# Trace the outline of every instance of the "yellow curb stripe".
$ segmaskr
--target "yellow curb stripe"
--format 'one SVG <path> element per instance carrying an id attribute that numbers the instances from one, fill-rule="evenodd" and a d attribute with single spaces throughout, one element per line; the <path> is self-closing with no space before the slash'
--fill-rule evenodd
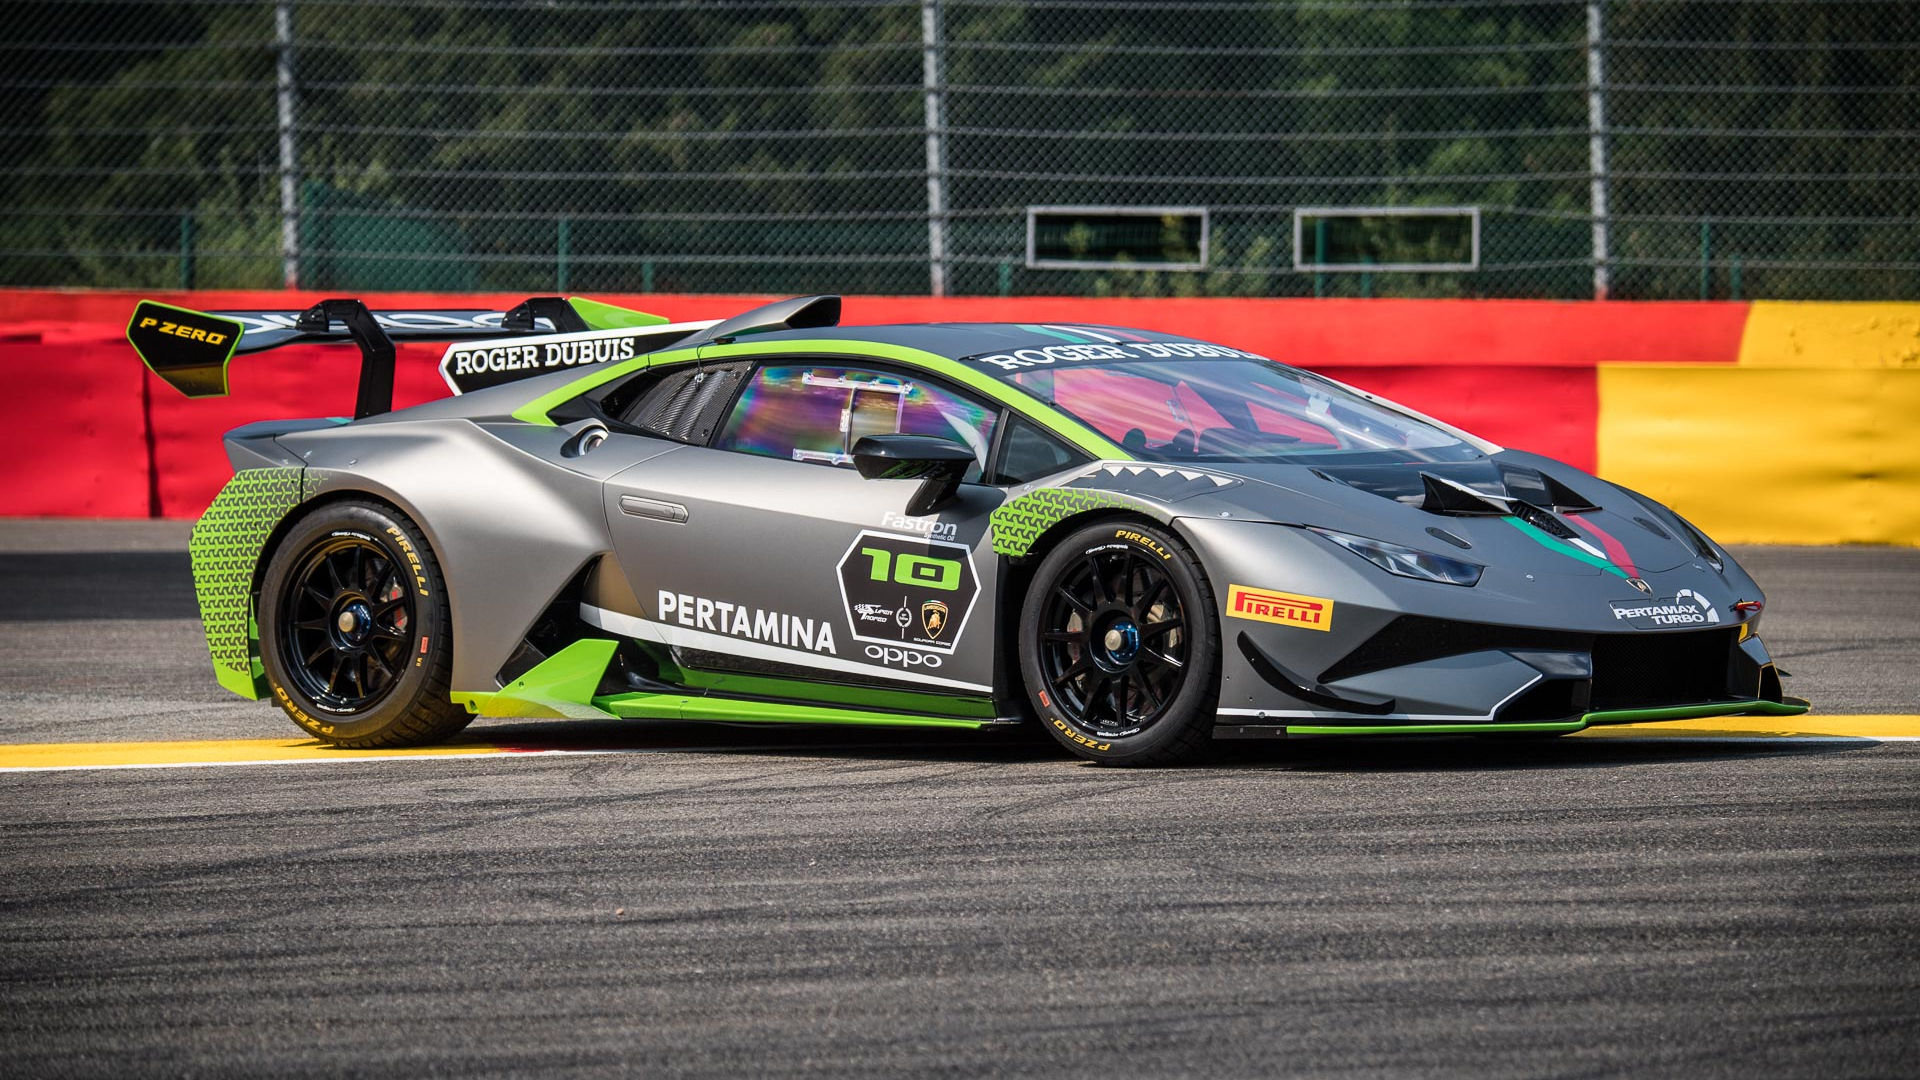
<path id="1" fill-rule="evenodd" d="M 264 739 L 167 742 L 54 743 L 0 745 L 0 772 L 125 769 L 331 763 L 416 759 L 461 759 L 477 757 L 689 752 L 698 747 L 598 747 L 585 749 L 522 743 L 510 747 L 476 743 L 384 750 L 344 750 L 311 740 Z M 1597 727 L 1575 734 L 1573 738 L 1920 740 L 1920 714 L 1887 715 L 1813 715 L 1793 717 L 1723 717 Z"/>
<path id="2" fill-rule="evenodd" d="M 0 770 L 12 771 L 63 768 L 96 768 L 343 761 L 396 758 L 488 756 L 509 753 L 506 748 L 481 744 L 449 745 L 399 749 L 353 750 L 335 748 L 315 740 L 289 739 L 260 739 L 169 742 L 121 742 L 0 745 Z"/>
<path id="3" fill-rule="evenodd" d="M 1805 738 L 1920 739 L 1920 715 L 1808 715 L 1782 717 L 1734 716 L 1593 727 L 1579 733 L 1576 737 L 1746 738 Z"/>

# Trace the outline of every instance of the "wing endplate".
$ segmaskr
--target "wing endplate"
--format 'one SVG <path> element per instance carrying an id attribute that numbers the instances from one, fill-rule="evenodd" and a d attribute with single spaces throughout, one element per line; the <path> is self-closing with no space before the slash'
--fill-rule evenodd
<path id="1" fill-rule="evenodd" d="M 228 392 L 227 369 L 245 329 L 241 321 L 148 300 L 139 302 L 127 327 L 127 339 L 148 369 L 189 398 L 225 396 Z"/>

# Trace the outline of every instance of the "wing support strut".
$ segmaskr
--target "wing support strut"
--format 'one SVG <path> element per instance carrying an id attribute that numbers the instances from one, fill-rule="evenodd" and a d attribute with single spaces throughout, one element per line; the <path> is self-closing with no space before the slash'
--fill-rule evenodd
<path id="1" fill-rule="evenodd" d="M 302 312 L 296 321 L 296 328 L 304 332 L 328 334 L 334 321 L 343 323 L 362 356 L 356 399 L 355 420 L 391 411 L 392 405 L 396 360 L 395 346 L 364 302 L 349 297 L 323 300 Z"/>

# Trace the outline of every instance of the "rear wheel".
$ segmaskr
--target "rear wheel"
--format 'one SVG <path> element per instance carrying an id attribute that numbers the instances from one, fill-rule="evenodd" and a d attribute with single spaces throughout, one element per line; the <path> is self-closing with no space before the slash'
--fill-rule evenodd
<path id="1" fill-rule="evenodd" d="M 414 524 L 389 508 L 364 501 L 325 504 L 296 523 L 275 551 L 263 582 L 259 617 L 262 660 L 276 699 L 295 723 L 314 736 L 340 746 L 357 748 L 418 745 L 442 740 L 466 726 L 471 716 L 449 700 L 451 639 L 444 587 L 436 561 Z"/>
<path id="2" fill-rule="evenodd" d="M 1049 732 L 1071 751 L 1092 761 L 1132 765 L 1172 764 L 1198 757 L 1209 747 L 1217 699 L 1218 641 L 1211 594 L 1197 561 L 1178 538 L 1158 527 L 1112 520 L 1078 530 L 1055 547 L 1039 566 L 1023 607 L 1020 629 L 1021 664 L 1029 697 Z"/>

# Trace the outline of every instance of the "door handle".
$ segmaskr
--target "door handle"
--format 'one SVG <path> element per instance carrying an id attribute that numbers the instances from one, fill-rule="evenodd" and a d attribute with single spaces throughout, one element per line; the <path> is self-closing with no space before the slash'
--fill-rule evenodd
<path id="1" fill-rule="evenodd" d="M 689 517 L 687 508 L 680 504 L 624 494 L 619 497 L 619 506 L 622 513 L 633 516 L 678 523 L 685 523 Z"/>

